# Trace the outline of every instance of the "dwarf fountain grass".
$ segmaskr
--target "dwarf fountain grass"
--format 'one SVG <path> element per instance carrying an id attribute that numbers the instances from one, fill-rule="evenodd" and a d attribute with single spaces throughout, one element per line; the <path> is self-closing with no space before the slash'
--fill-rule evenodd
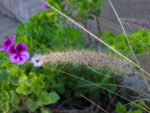
<path id="1" fill-rule="evenodd" d="M 75 21 L 72 19 L 68 17 L 60 11 L 56 9 L 54 8 L 56 7 L 54 7 L 50 5 L 49 4 L 50 7 L 60 14 L 65 17 L 76 25 L 82 29 L 86 32 L 90 34 L 92 36 L 97 39 L 105 45 L 111 49 L 115 52 L 119 54 L 121 56 L 127 60 L 131 63 L 135 65 L 145 73 L 148 75 L 150 74 L 144 71 L 146 70 L 144 70 L 137 64 L 136 64 L 130 60 L 126 57 L 121 54 L 116 50 L 115 50 L 108 45 L 108 44 L 103 41 L 99 39 L 98 38 L 98 37 L 94 35 L 86 29 L 79 24 Z M 37 60 L 38 62 L 40 61 L 38 60 Z M 59 63 L 61 62 L 59 61 L 58 61 Z M 53 63 L 55 63 L 54 61 Z M 35 61 L 35 60 L 34 59 L 34 61 Z M 50 63 L 50 62 L 49 61 L 49 63 Z M 64 63 L 64 62 L 63 61 L 63 63 Z M 65 63 L 66 63 L 66 62 L 65 61 Z M 87 65 L 87 64 L 86 63 L 86 65 Z"/>
<path id="2" fill-rule="evenodd" d="M 84 51 L 70 50 L 72 51 L 60 52 L 52 52 L 49 54 L 37 56 L 32 57 L 31 61 L 34 65 L 35 66 L 43 66 L 41 65 L 51 63 L 70 64 L 68 63 L 83 65 L 88 65 L 95 66 L 100 68 L 103 67 L 107 67 L 115 70 L 120 72 L 129 74 L 133 73 L 133 69 L 134 71 L 132 64 L 129 63 L 124 60 L 115 58 L 110 56 L 104 55 L 106 54 L 99 53 L 92 51 Z"/>
<path id="3" fill-rule="evenodd" d="M 102 73 L 95 71 L 93 67 L 100 68 L 102 67 L 109 68 L 109 71 L 114 70 L 116 70 L 112 72 L 115 72 L 114 74 L 118 76 L 119 78 L 120 74 L 119 73 L 115 73 L 118 71 L 118 72 L 128 74 L 136 73 L 137 75 L 137 72 L 135 72 L 134 67 L 132 65 L 121 59 L 118 59 L 114 57 L 106 55 L 106 54 L 94 52 L 94 51 L 85 51 L 70 50 L 70 51 L 56 52 L 56 51 L 49 54 L 41 55 L 35 55 L 31 58 L 31 62 L 33 63 L 35 67 L 45 67 L 46 64 L 71 64 L 69 63 L 74 64 L 84 65 L 91 69 L 93 70 L 91 71 L 98 73 L 100 75 L 104 76 L 106 78 L 112 78 L 116 79 L 112 76 L 106 75 Z M 136 88 L 132 91 L 136 92 Z M 139 83 L 139 85 L 143 85 Z M 132 89 L 132 87 L 128 89 Z M 136 86 L 138 84 L 137 82 Z M 140 94 L 141 96 L 143 95 L 141 94 Z M 146 86 L 142 86 L 144 87 Z M 92 67 L 89 67 L 90 66 Z M 144 96 L 144 93 L 143 94 Z"/>
<path id="4" fill-rule="evenodd" d="M 150 74 L 142 68 L 139 66 L 140 65 L 136 63 L 131 60 L 118 51 L 112 47 L 107 43 L 101 39 L 97 36 L 92 33 L 77 22 L 73 19 L 68 16 L 64 13 L 52 5 L 47 3 L 49 7 L 58 13 L 62 16 L 69 20 L 70 21 L 77 26 L 90 35 L 95 39 L 102 43 L 103 44 L 114 52 L 118 54 L 120 56 L 127 60 L 129 62 L 136 66 L 139 70 L 140 68 L 140 72 L 141 71 L 149 77 L 150 77 Z M 40 0 L 43 2 L 46 2 L 42 0 Z M 130 45 L 131 49 L 132 51 L 132 48 Z M 132 53 L 134 54 L 133 50 Z"/>

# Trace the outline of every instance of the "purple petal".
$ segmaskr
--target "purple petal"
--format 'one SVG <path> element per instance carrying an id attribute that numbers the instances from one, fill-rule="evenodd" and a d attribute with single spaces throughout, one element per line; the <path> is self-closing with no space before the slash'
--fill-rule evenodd
<path id="1" fill-rule="evenodd" d="M 47 3 L 44 3 L 43 6 L 44 9 L 49 9 L 49 7 Z"/>
<path id="2" fill-rule="evenodd" d="M 13 36 L 11 37 L 6 38 L 3 44 L 2 45 L 2 49 L 1 47 L 0 52 L 2 50 L 6 50 L 7 51 L 9 47 L 9 46 L 13 45 L 14 41 L 14 39 L 17 37 L 15 35 L 11 35 Z"/>
<path id="3" fill-rule="evenodd" d="M 14 41 L 10 38 L 7 38 L 2 45 L 3 49 L 6 50 L 10 47 L 9 46 L 13 45 Z"/>
<path id="4" fill-rule="evenodd" d="M 16 52 L 15 48 L 14 47 L 16 46 L 12 45 L 10 46 L 9 47 L 7 51 L 9 55 L 15 54 Z"/>
<path id="5" fill-rule="evenodd" d="M 25 56 L 28 61 L 30 57 L 30 56 L 28 52 L 24 52 L 23 51 L 22 56 Z"/>
<path id="6" fill-rule="evenodd" d="M 17 63 L 17 61 L 19 57 L 17 54 L 12 54 L 10 57 L 10 61 L 13 63 Z"/>
<path id="7" fill-rule="evenodd" d="M 17 64 L 22 65 L 27 61 L 27 57 L 25 56 L 20 56 L 17 62 Z"/>
<path id="8" fill-rule="evenodd" d="M 14 63 L 21 65 L 23 65 L 29 58 L 29 53 L 28 52 L 24 52 L 20 54 L 14 53 L 16 54 L 11 54 L 10 57 L 11 62 Z"/>
<path id="9" fill-rule="evenodd" d="M 16 36 L 15 35 L 11 35 L 13 36 L 11 37 L 13 41 L 15 40 Z"/>
<path id="10" fill-rule="evenodd" d="M 27 51 L 27 46 L 23 43 L 18 43 L 15 47 L 16 52 L 21 53 Z"/>

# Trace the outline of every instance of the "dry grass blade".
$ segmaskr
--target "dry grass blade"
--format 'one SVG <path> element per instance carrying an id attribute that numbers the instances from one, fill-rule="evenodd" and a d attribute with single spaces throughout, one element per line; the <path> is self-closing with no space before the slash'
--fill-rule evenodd
<path id="1" fill-rule="evenodd" d="M 127 34 L 123 25 L 118 14 L 111 1 L 112 0 L 108 0 L 117 18 L 120 24 L 126 39 L 132 53 L 134 58 L 138 64 L 139 65 L 138 61 L 136 57 L 132 47 L 127 35 Z"/>

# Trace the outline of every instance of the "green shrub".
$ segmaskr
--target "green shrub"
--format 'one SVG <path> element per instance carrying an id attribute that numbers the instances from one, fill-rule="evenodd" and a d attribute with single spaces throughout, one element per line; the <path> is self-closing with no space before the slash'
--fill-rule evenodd
<path id="1" fill-rule="evenodd" d="M 83 22 L 81 21 L 85 21 L 89 19 L 94 19 L 96 17 L 100 17 L 101 10 L 102 4 L 102 0 L 65 0 L 65 2 L 64 4 L 64 0 L 47 0 L 49 4 L 53 5 L 55 7 L 64 12 L 73 18 L 74 18 L 78 21 Z"/>
<path id="2" fill-rule="evenodd" d="M 25 43 L 28 45 L 29 51 L 31 54 L 32 56 L 34 53 L 41 52 L 47 52 L 47 51 L 55 49 L 56 50 L 63 50 L 71 48 L 78 49 L 82 49 L 86 47 L 86 39 L 83 35 L 82 31 L 80 29 L 71 27 L 70 25 L 65 25 L 65 19 L 61 19 L 61 21 L 58 21 L 59 17 L 54 11 L 48 10 L 50 11 L 43 11 L 43 13 L 38 14 L 31 18 L 27 24 L 24 24 L 18 27 L 17 32 L 17 40 Z"/>
<path id="3" fill-rule="evenodd" d="M 140 31 L 139 31 L 128 36 L 128 38 L 130 42 L 134 52 L 136 56 L 138 56 L 145 53 L 150 55 L 150 49 L 149 51 L 150 45 L 150 32 L 146 30 L 142 30 Z M 113 47 L 117 50 L 124 54 L 128 57 L 130 57 L 132 55 L 126 39 L 124 35 L 125 34 L 116 35 L 111 32 L 106 32 L 108 33 L 101 33 L 101 35 L 107 43 Z M 109 49 L 108 51 L 110 52 Z"/>

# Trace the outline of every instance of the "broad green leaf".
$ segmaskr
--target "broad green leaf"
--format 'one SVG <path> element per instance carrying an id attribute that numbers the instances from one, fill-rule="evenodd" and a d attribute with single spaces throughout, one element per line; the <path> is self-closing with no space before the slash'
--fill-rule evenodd
<path id="1" fill-rule="evenodd" d="M 16 90 L 19 94 L 28 95 L 31 93 L 31 89 L 29 83 L 25 82 L 21 84 L 20 85 Z"/>
<path id="2" fill-rule="evenodd" d="M 41 93 L 38 97 L 38 99 L 37 104 L 40 105 L 46 105 L 56 103 L 59 99 L 59 97 L 57 93 L 53 92 L 49 93 L 49 94 L 45 91 L 41 92 Z"/>
<path id="3" fill-rule="evenodd" d="M 33 112 L 35 112 L 35 111 L 39 106 L 35 103 L 37 102 L 32 101 L 34 100 L 28 99 L 26 102 L 27 107 Z"/>

